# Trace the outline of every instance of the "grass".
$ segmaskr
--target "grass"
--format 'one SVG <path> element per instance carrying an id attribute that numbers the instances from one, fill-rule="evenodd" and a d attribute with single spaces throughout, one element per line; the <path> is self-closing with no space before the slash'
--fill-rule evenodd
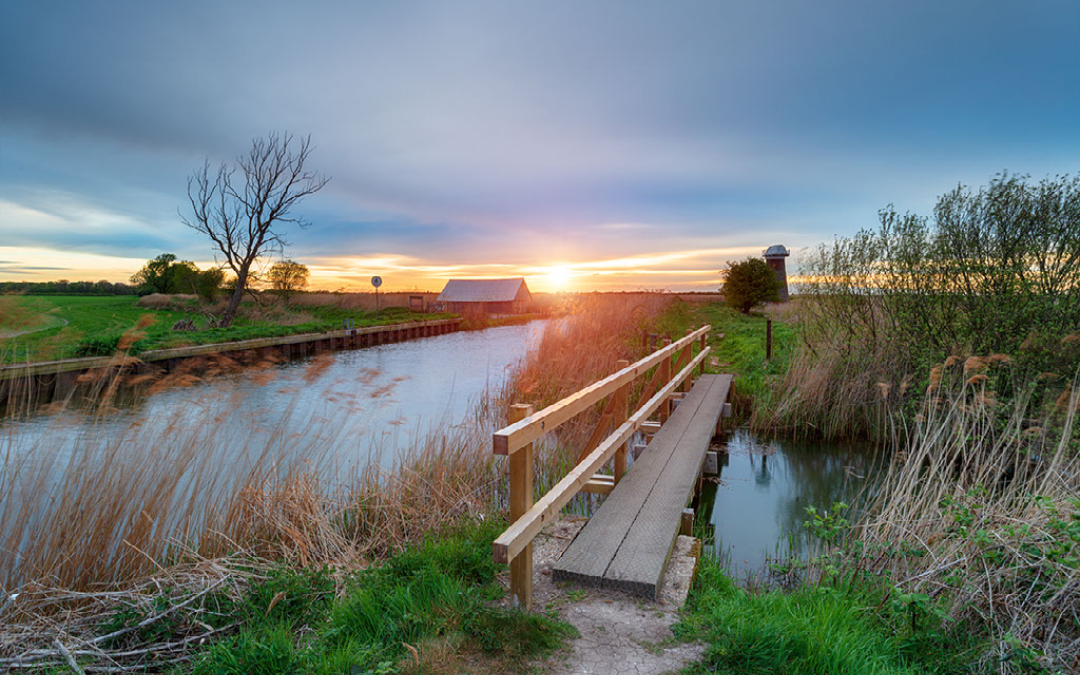
<path id="1" fill-rule="evenodd" d="M 218 343 L 340 329 L 344 319 L 350 319 L 359 327 L 444 318 L 449 315 L 412 312 L 401 306 L 384 306 L 377 317 L 373 308 L 367 309 L 367 299 L 357 300 L 348 295 L 297 295 L 290 304 L 268 297 L 261 306 L 247 301 L 233 325 L 227 329 L 208 327 L 205 313 L 213 310 L 201 306 L 193 296 L 148 296 L 142 299 L 131 296 L 4 296 L 0 309 L 0 331 L 40 330 L 0 340 L 0 362 L 14 363 L 43 361 L 84 356 L 108 356 L 123 346 L 132 354 L 151 349 Z M 199 331 L 172 331 L 173 324 L 186 319 L 193 320 Z"/>
<path id="2" fill-rule="evenodd" d="M 396 557 L 411 546 L 435 546 L 462 524 L 498 521 L 506 506 L 506 466 L 491 454 L 491 430 L 503 426 L 510 395 L 565 394 L 608 373 L 618 359 L 640 351 L 640 333 L 670 309 L 668 297 L 624 294 L 607 304 L 595 299 L 579 304 L 577 318 L 553 321 L 536 353 L 513 376 L 507 389 L 480 400 L 464 425 L 438 430 L 401 453 L 388 471 L 376 462 L 350 473 L 335 470 L 334 454 L 353 449 L 340 435 L 337 415 L 354 414 L 350 403 L 330 407 L 295 433 L 289 424 L 269 428 L 244 404 L 244 395 L 208 398 L 144 424 L 135 416 L 122 431 L 109 424 L 119 405 L 110 386 L 103 386 L 96 409 L 72 422 L 66 416 L 22 418 L 36 425 L 33 435 L 12 433 L 22 421 L 0 424 L 0 583 L 5 595 L 19 593 L 18 602 L 0 607 L 0 660 L 27 649 L 45 649 L 41 663 L 63 664 L 52 646 L 54 618 L 63 613 L 67 628 L 89 639 L 108 620 L 115 629 L 169 610 L 184 643 L 136 630 L 106 650 L 130 665 L 141 658 L 116 654 L 151 649 L 145 657 L 162 663 L 189 656 L 193 643 L 223 644 L 200 658 L 204 672 L 299 670 L 348 673 L 354 665 L 376 673 L 387 662 L 419 672 L 441 672 L 441 662 L 466 663 L 459 670 L 501 671 L 519 667 L 531 646 L 559 632 L 543 617 L 519 615 L 489 608 L 494 591 L 486 577 L 469 580 L 420 566 L 416 585 L 402 570 L 418 559 Z M 265 574 L 268 563 L 311 572 L 329 563 L 342 572 L 387 561 L 391 572 L 361 576 L 355 585 L 337 585 L 331 607 L 300 618 L 303 608 L 287 609 L 305 588 L 322 588 L 318 576 L 264 589 L 258 599 L 224 592 Z M 537 490 L 554 483 L 566 470 L 557 453 L 568 446 L 557 444 L 537 449 Z M 486 542 L 468 539 L 470 554 L 490 567 L 492 532 L 485 529 Z M 155 389 L 198 384 L 193 373 L 178 372 L 153 385 Z M 206 448 L 229 448 L 236 461 L 212 461 Z M 373 618 L 396 617 L 390 633 L 381 633 Z M 454 568 L 491 571 L 461 562 L 461 547 Z M 255 364 L 271 382 L 273 363 Z M 540 376 L 546 387 L 525 389 Z M 258 629 L 229 627 L 239 620 Z"/>
<path id="3" fill-rule="evenodd" d="M 244 608 L 245 622 L 236 634 L 193 656 L 194 675 L 282 674 L 300 672 L 316 674 L 400 672 L 413 673 L 491 672 L 496 673 L 524 672 L 530 659 L 552 653 L 574 629 L 545 615 L 529 614 L 492 604 L 505 594 L 497 578 L 498 568 L 491 560 L 488 544 L 504 524 L 495 520 L 458 529 L 441 538 L 424 540 L 375 567 L 339 578 L 336 583 L 328 571 L 313 572 L 278 571 L 267 580 L 252 585 L 238 605 Z"/>
<path id="4" fill-rule="evenodd" d="M 764 313 L 743 314 L 722 303 L 713 302 L 700 308 L 700 320 L 714 326 L 708 342 L 713 351 L 713 359 L 708 366 L 709 372 L 737 374 L 734 402 L 738 417 L 746 422 L 758 410 L 765 410 L 769 408 L 777 380 L 783 377 L 791 357 L 795 339 L 795 335 L 780 305 L 771 307 Z M 773 342 L 772 359 L 766 359 L 766 324 L 770 318 L 773 322 Z M 756 415 L 752 421 L 755 427 L 760 416 Z"/>
<path id="5" fill-rule="evenodd" d="M 703 673 L 802 675 L 894 675 L 924 673 L 967 673 L 975 659 L 977 643 L 966 637 L 960 626 L 949 626 L 931 612 L 912 628 L 905 605 L 890 602 L 887 585 L 869 580 L 840 589 L 830 585 L 803 585 L 789 591 L 741 588 L 724 574 L 720 561 L 706 556 L 699 563 L 698 576 L 683 617 L 675 629 L 680 639 L 705 641 L 708 647 L 702 661 L 682 671 L 688 675 Z"/>

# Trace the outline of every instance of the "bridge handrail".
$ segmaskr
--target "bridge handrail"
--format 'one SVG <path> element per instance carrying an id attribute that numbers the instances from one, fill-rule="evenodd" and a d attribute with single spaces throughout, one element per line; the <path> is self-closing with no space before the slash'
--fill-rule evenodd
<path id="1" fill-rule="evenodd" d="M 493 436 L 493 449 L 495 455 L 510 455 L 542 435 L 555 429 L 625 385 L 631 383 L 651 368 L 709 332 L 711 326 L 703 326 L 675 342 L 597 382 L 545 408 L 539 412 L 495 432 Z"/>
<path id="2" fill-rule="evenodd" d="M 531 542 L 546 522 L 587 485 L 593 477 L 612 457 L 616 457 L 615 483 L 625 468 L 625 444 L 692 374 L 704 361 L 710 350 L 705 344 L 711 326 L 703 326 L 644 358 L 534 414 L 529 406 L 513 406 L 510 415 L 522 418 L 493 434 L 493 450 L 495 455 L 508 455 L 510 462 L 510 495 L 511 525 L 492 543 L 495 562 L 511 564 L 511 599 L 527 608 L 531 605 L 532 575 Z M 544 433 L 551 431 L 610 395 L 622 406 L 621 417 L 615 417 L 616 428 L 576 464 L 570 472 L 534 504 L 532 466 L 533 462 L 532 443 Z M 626 396 L 633 382 L 654 366 L 660 366 L 645 396 L 656 390 L 632 415 L 627 415 Z M 681 351 L 682 355 L 675 365 L 684 367 L 669 380 L 671 363 L 669 359 Z M 701 348 L 697 356 L 691 359 L 692 344 L 700 339 Z M 667 417 L 662 409 L 661 421 Z"/>

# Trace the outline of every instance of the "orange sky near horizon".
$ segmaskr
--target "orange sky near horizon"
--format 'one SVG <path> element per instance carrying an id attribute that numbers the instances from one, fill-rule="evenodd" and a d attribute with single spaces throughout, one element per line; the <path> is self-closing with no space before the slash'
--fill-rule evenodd
<path id="1" fill-rule="evenodd" d="M 531 289 L 537 292 L 570 292 L 638 290 L 711 291 L 721 285 L 718 272 L 728 260 L 760 255 L 765 246 L 666 251 L 615 258 L 597 258 L 590 260 L 568 260 L 522 264 L 500 263 L 477 263 L 435 264 L 413 256 L 391 253 L 362 256 L 344 256 L 298 261 L 307 265 L 311 273 L 309 288 L 314 290 L 370 291 L 370 277 L 377 275 L 383 278 L 382 290 L 387 292 L 413 290 L 438 292 L 450 278 L 487 278 L 524 277 Z M 146 263 L 145 259 L 45 249 L 0 246 L 0 261 L 17 266 L 22 274 L 0 273 L 0 281 L 88 280 L 126 281 Z M 193 261 L 201 268 L 213 266 L 213 260 Z"/>

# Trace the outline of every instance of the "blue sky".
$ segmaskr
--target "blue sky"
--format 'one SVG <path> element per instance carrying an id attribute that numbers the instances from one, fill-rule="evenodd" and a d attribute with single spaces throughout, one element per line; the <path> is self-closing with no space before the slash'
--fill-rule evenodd
<path id="1" fill-rule="evenodd" d="M 391 288 L 439 288 L 447 277 L 525 274 L 540 289 L 569 274 L 573 288 L 713 289 L 722 264 L 780 242 L 796 250 L 873 225 L 886 204 L 928 215 L 937 196 L 960 183 L 977 187 L 1002 170 L 1038 177 L 1080 171 L 1080 2 L 767 2 L 504 1 L 500 2 L 8 2 L 0 14 L 0 278 L 126 278 L 145 260 L 166 250 L 207 265 L 213 260 L 209 244 L 179 222 L 189 173 L 203 162 L 230 160 L 272 129 L 313 137 L 313 165 L 333 178 L 327 188 L 300 205 L 312 228 L 291 234 L 290 256 L 311 266 L 316 285 L 329 288 L 359 286 L 380 273 Z"/>

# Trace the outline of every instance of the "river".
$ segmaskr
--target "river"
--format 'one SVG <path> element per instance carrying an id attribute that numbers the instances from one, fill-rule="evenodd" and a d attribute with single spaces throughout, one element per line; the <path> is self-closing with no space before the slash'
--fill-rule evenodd
<path id="1" fill-rule="evenodd" d="M 188 442 L 199 427 L 208 435 L 203 444 L 232 462 L 242 446 L 244 455 L 258 455 L 264 443 L 291 444 L 303 453 L 317 447 L 321 455 L 330 455 L 336 470 L 362 464 L 375 457 L 387 469 L 398 452 L 423 439 L 433 428 L 462 425 L 488 389 L 500 386 L 509 371 L 540 338 L 546 321 L 535 321 L 527 324 L 461 332 L 290 361 L 267 368 L 252 368 L 179 381 L 185 386 L 160 386 L 151 394 L 128 399 L 103 415 L 92 416 L 78 405 L 16 422 L 8 420 L 0 433 L 0 450 L 21 454 L 45 449 L 63 457 L 86 447 L 152 440 L 156 443 Z"/>
<path id="2" fill-rule="evenodd" d="M 547 322 L 537 321 L 528 324 L 462 332 L 355 350 L 335 352 L 263 368 L 244 369 L 185 382 L 185 386 L 166 386 L 95 416 L 75 406 L 23 420 L 0 422 L 0 456 L 8 469 L 26 459 L 43 468 L 31 470 L 37 481 L 61 477 L 70 460 L 126 445 L 156 453 L 169 462 L 174 446 L 189 446 L 219 462 L 240 466 L 266 461 L 265 448 L 272 447 L 271 459 L 292 466 L 298 460 L 318 463 L 339 475 L 374 462 L 388 470 L 401 451 L 423 442 L 433 430 L 450 426 L 489 435 L 490 421 L 470 419 L 487 390 L 498 387 L 512 367 L 537 343 Z M 722 556 L 735 574 L 754 573 L 790 548 L 805 554 L 807 507 L 827 509 L 836 501 L 849 500 L 872 472 L 871 454 L 862 446 L 763 441 L 740 429 L 727 438 L 727 452 L 720 455 L 718 482 L 708 482 L 701 501 L 716 531 L 713 552 Z"/>

